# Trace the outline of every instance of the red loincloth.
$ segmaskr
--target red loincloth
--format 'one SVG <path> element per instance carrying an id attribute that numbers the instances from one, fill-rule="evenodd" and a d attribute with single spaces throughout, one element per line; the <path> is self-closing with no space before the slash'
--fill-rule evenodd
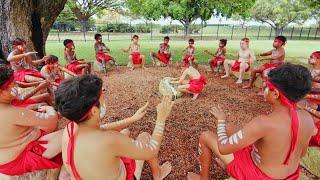
<path id="1" fill-rule="evenodd" d="M 311 138 L 309 145 L 310 146 L 320 147 L 320 121 L 319 121 L 315 124 L 318 129 L 318 131 L 316 135 Z"/>
<path id="2" fill-rule="evenodd" d="M 35 70 L 31 69 L 24 69 L 20 70 L 16 72 L 14 72 L 14 79 L 15 81 L 24 82 L 28 82 L 25 79 L 26 74 L 27 75 L 36 77 L 44 79 L 44 78 L 41 74 L 41 73 Z"/>
<path id="3" fill-rule="evenodd" d="M 121 159 L 125 166 L 126 170 L 126 180 L 134 180 L 135 175 L 134 172 L 135 174 L 136 165 L 135 160 L 129 158 L 123 157 L 119 158 Z"/>
<path id="4" fill-rule="evenodd" d="M 24 100 L 15 99 L 11 101 L 11 105 L 18 107 L 22 107 L 25 108 L 30 105 L 39 103 L 35 101 L 30 98 L 29 99 L 22 101 Z"/>
<path id="5" fill-rule="evenodd" d="M 223 57 L 216 57 L 211 60 L 210 61 L 211 66 L 213 67 L 217 67 L 219 62 L 221 62 L 221 64 L 223 64 L 225 60 L 225 58 Z"/>
<path id="6" fill-rule="evenodd" d="M 197 94 L 201 93 L 204 87 L 207 83 L 207 78 L 204 76 L 200 76 L 200 78 L 198 79 L 191 79 L 188 84 L 190 85 L 188 89 L 186 89 L 190 92 Z"/>
<path id="7" fill-rule="evenodd" d="M 113 58 L 109 55 L 105 53 L 101 53 L 103 52 L 96 54 L 96 60 L 97 62 L 102 63 L 102 60 L 100 59 L 104 59 L 106 63 L 112 59 Z"/>
<path id="8" fill-rule="evenodd" d="M 194 59 L 195 58 L 191 58 L 192 56 L 193 55 L 188 55 L 188 53 L 184 58 L 182 62 L 182 66 L 187 67 L 190 65 L 190 59 L 193 63 Z"/>
<path id="9" fill-rule="evenodd" d="M 134 52 L 132 53 L 131 54 L 132 58 L 132 62 L 135 66 L 136 65 L 142 64 L 142 60 L 141 55 L 139 52 Z"/>
<path id="10" fill-rule="evenodd" d="M 239 72 L 240 70 L 240 66 L 241 62 L 240 61 L 236 61 L 232 67 L 231 68 L 232 71 Z M 246 72 L 250 70 L 250 63 L 246 63 L 248 64 L 248 68 L 244 71 Z"/>
<path id="11" fill-rule="evenodd" d="M 49 143 L 46 141 L 40 141 L 36 140 L 34 141 L 29 143 L 24 150 L 19 155 L 19 156 L 12 161 L 2 165 L 0 165 L 0 173 L 5 174 L 11 176 L 22 175 L 30 172 L 48 169 L 52 169 L 59 168 L 63 165 L 61 153 L 59 154 L 55 157 L 51 159 L 47 159 L 41 156 L 46 150 L 47 149 L 41 145 Z M 41 137 L 47 134 L 43 131 L 41 131 Z"/>
<path id="12" fill-rule="evenodd" d="M 169 64 L 170 59 L 171 55 L 172 54 L 167 54 L 163 52 L 159 52 L 158 55 L 159 60 L 165 64 Z"/>
<path id="13" fill-rule="evenodd" d="M 268 176 L 257 167 L 254 163 L 251 158 L 251 151 L 253 150 L 252 146 L 248 146 L 248 147 L 242 149 L 234 153 L 233 152 L 234 160 L 227 165 L 226 170 L 229 175 L 237 179 L 238 180 L 253 180 L 257 179 L 258 180 L 271 180 L 275 179 Z M 300 171 L 300 167 L 298 167 L 295 173 L 294 173 L 286 178 L 284 179 L 289 180 L 297 180 L 299 179 Z"/>
<path id="14" fill-rule="evenodd" d="M 78 69 L 77 66 L 81 64 L 82 63 L 80 63 L 76 60 L 74 61 L 72 61 L 72 62 L 68 64 L 66 68 L 72 72 L 78 75 L 82 74 L 82 69 Z"/>

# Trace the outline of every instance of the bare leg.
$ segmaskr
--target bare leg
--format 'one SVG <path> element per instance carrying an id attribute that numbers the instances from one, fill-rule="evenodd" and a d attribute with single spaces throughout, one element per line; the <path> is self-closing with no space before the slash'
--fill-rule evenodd
<path id="1" fill-rule="evenodd" d="M 229 64 L 227 60 L 225 60 L 223 64 L 225 71 L 225 75 L 220 77 L 223 79 L 229 77 L 230 73 L 230 69 Z"/>
<path id="2" fill-rule="evenodd" d="M 153 64 L 154 67 L 156 64 L 156 58 L 155 60 L 156 56 L 156 53 L 152 52 L 150 54 Z"/>
<path id="3" fill-rule="evenodd" d="M 102 63 L 101 61 L 102 65 L 102 66 L 104 70 L 106 76 L 107 74 L 106 61 L 105 59 L 101 59 Z"/>
<path id="4" fill-rule="evenodd" d="M 243 81 L 243 76 L 245 72 L 245 71 L 248 67 L 249 65 L 246 63 L 242 63 L 244 62 L 240 63 L 239 77 L 236 83 L 237 84 L 241 84 Z"/>
<path id="5" fill-rule="evenodd" d="M 243 87 L 245 89 L 249 89 L 253 87 L 253 84 L 256 78 L 256 74 L 258 73 L 262 73 L 263 72 L 259 69 L 255 69 L 251 71 L 250 80 L 248 85 Z"/>
<path id="6" fill-rule="evenodd" d="M 141 65 L 142 69 L 146 69 L 145 66 L 145 57 L 146 56 L 142 55 L 140 57 L 142 61 L 141 63 L 143 63 Z"/>
<path id="7" fill-rule="evenodd" d="M 233 159 L 234 158 L 232 154 L 228 155 L 223 155 L 219 152 L 218 145 L 218 139 L 216 133 L 211 131 L 207 131 L 202 133 L 199 140 L 200 168 L 200 175 L 193 173 L 188 173 L 187 177 L 188 179 L 189 180 L 209 180 L 209 169 L 211 162 L 212 156 L 212 152 L 217 156 L 220 167 L 221 165 L 225 170 L 225 166 L 230 163 Z"/>
<path id="8" fill-rule="evenodd" d="M 165 178 L 171 171 L 172 167 L 170 163 L 168 162 L 166 162 L 160 166 L 158 161 L 158 157 L 155 157 L 147 161 L 151 169 L 153 175 L 153 179 L 156 180 L 161 180 Z M 140 179 L 142 170 L 143 168 L 144 161 L 138 160 L 136 162 L 136 166 L 135 177 L 138 179 Z M 151 136 L 149 133 L 143 132 L 137 138 L 137 140 L 147 143 L 150 141 Z"/>
<path id="9" fill-rule="evenodd" d="M 33 82 L 37 82 L 42 81 L 45 79 L 37 77 L 30 75 L 25 75 L 24 80 L 25 78 L 25 81 L 30 83 Z"/>
<path id="10" fill-rule="evenodd" d="M 77 64 L 77 69 L 81 69 L 83 75 L 87 73 L 89 65 L 88 67 L 88 64 L 79 64 L 78 66 Z"/>

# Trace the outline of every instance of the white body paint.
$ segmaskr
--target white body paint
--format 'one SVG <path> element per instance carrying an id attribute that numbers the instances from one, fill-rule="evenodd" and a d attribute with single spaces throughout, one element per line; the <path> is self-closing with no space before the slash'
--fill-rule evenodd
<path id="1" fill-rule="evenodd" d="M 217 133 L 218 137 L 218 141 L 223 145 L 228 144 L 226 143 L 233 144 L 238 144 L 241 139 L 243 139 L 243 135 L 242 130 L 240 130 L 229 137 L 228 136 L 226 132 L 226 125 L 225 120 L 218 120 Z"/>

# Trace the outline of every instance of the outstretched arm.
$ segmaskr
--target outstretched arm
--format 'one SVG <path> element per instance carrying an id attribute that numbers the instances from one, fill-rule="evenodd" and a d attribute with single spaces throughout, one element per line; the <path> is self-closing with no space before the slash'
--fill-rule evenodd
<path id="1" fill-rule="evenodd" d="M 137 111 L 132 117 L 121 120 L 116 122 L 108 123 L 104 124 L 100 126 L 100 129 L 105 130 L 112 130 L 119 131 L 126 128 L 131 124 L 143 118 L 147 111 L 146 111 L 149 104 L 149 102 L 147 102 L 144 106 Z"/>
<path id="2" fill-rule="evenodd" d="M 227 130 L 226 116 L 220 107 L 216 107 L 212 108 L 211 112 L 216 118 L 218 123 L 217 124 L 218 147 L 221 154 L 230 154 L 250 145 L 255 143 L 258 140 L 264 137 L 268 131 L 268 129 L 269 129 L 267 121 L 262 120 L 265 118 L 261 117 L 257 117 L 253 119 L 240 130 L 234 133 L 235 134 L 230 134 Z"/>
<path id="3" fill-rule="evenodd" d="M 188 69 L 186 69 L 183 73 L 181 77 L 180 77 L 178 81 L 171 81 L 172 84 L 183 84 L 184 80 L 185 80 L 187 75 L 188 75 Z"/>
<path id="4" fill-rule="evenodd" d="M 48 81 L 44 81 L 39 84 L 38 85 L 36 88 L 26 94 L 22 96 L 19 96 L 19 99 L 22 100 L 26 100 L 33 96 L 38 92 L 43 89 L 48 87 L 50 84 L 50 82 Z"/>
<path id="5" fill-rule="evenodd" d="M 160 145 L 162 141 L 166 120 L 170 113 L 172 108 L 173 104 L 170 97 L 164 97 L 161 103 L 157 107 L 157 117 L 156 124 L 149 142 L 143 142 L 138 140 L 134 140 L 130 138 L 119 133 L 115 133 L 111 144 L 113 148 L 114 152 L 113 152 L 115 156 L 121 156 L 128 157 L 133 159 L 142 160 L 148 160 L 152 158 L 157 155 L 160 148 Z"/>

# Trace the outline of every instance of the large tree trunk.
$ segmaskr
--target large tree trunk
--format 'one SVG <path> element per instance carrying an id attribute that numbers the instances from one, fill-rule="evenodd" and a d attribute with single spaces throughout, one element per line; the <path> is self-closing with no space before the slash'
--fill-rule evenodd
<path id="1" fill-rule="evenodd" d="M 38 52 L 39 59 L 45 55 L 45 44 L 50 30 L 53 24 L 57 17 L 63 9 L 65 4 L 67 0 L 54 0 L 56 1 L 48 0 L 0 0 L 1 9 L 0 10 L 0 38 L 1 40 L 0 45 L 4 55 L 6 58 L 11 49 L 11 41 L 18 37 L 25 39 L 29 50 L 34 50 Z"/>
<path id="2" fill-rule="evenodd" d="M 275 36 L 278 36 L 282 33 L 283 29 L 284 28 L 278 27 L 274 27 L 273 30 L 274 28 Z"/>
<path id="3" fill-rule="evenodd" d="M 188 36 L 190 32 L 190 27 L 189 29 L 190 25 L 190 22 L 185 22 L 184 24 L 183 22 L 184 29 L 185 37 L 189 37 Z"/>

